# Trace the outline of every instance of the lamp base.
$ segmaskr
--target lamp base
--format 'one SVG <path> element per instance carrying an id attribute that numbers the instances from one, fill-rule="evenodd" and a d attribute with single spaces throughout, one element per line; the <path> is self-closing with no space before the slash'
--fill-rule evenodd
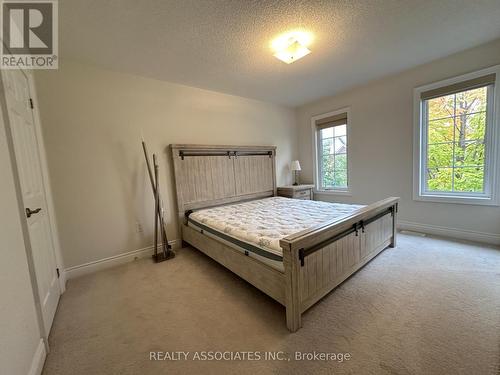
<path id="1" fill-rule="evenodd" d="M 295 186 L 299 185 L 298 180 L 298 171 L 294 171 L 294 181 L 293 186 Z"/>

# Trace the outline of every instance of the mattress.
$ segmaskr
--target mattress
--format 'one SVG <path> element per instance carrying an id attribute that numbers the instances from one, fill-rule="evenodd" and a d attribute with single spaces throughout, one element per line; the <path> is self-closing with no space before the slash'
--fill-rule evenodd
<path id="1" fill-rule="evenodd" d="M 228 245 L 283 272 L 282 250 L 279 244 L 280 240 L 290 235 L 331 220 L 347 216 L 365 206 L 360 205 L 333 203 L 318 201 L 293 199 L 281 197 L 268 198 L 198 210 L 190 214 L 188 218 L 188 225 L 195 229 Z"/>

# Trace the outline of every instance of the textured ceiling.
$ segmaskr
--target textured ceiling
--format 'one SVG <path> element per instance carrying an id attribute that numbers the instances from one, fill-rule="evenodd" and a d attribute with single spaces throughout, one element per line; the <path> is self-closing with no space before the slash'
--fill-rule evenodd
<path id="1" fill-rule="evenodd" d="M 216 0 L 105 0 L 61 0 L 59 4 L 61 57 L 87 62 L 114 70 L 292 106 L 296 106 L 388 74 L 409 68 L 500 37 L 500 0 L 356 0 L 352 1 Z M 310 48 L 312 53 L 294 64 L 286 65 L 272 56 L 269 44 L 274 37 L 285 31 L 301 27 L 314 33 L 315 39 Z"/>

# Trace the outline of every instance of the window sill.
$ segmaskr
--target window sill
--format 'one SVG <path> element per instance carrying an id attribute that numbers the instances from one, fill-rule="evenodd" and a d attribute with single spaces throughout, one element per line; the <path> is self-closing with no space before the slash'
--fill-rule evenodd
<path id="1" fill-rule="evenodd" d="M 352 196 L 352 193 L 348 190 L 314 190 L 314 194 L 321 195 L 333 195 L 348 196 Z"/>
<path id="2" fill-rule="evenodd" d="M 413 200 L 417 201 L 430 202 L 440 203 L 472 205 L 493 206 L 499 206 L 499 202 L 489 197 L 466 197 L 438 195 L 427 194 L 423 195 L 414 196 Z"/>

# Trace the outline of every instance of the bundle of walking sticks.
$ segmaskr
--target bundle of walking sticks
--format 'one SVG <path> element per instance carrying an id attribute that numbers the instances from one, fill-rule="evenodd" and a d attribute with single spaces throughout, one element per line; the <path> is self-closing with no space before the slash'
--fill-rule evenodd
<path id="1" fill-rule="evenodd" d="M 160 196 L 159 179 L 159 168 L 156 156 L 155 154 L 152 155 L 153 165 L 153 170 L 152 172 L 149 156 L 147 151 L 147 147 L 144 140 L 142 140 L 142 145 L 154 197 L 155 203 L 154 241 L 154 252 L 153 257 L 154 261 L 158 263 L 175 257 L 175 254 L 168 242 L 166 230 L 166 223 L 164 217 L 164 209 L 163 202 Z M 160 243 L 158 240 L 158 235 L 160 235 Z M 158 247 L 162 247 L 159 252 Z"/>

